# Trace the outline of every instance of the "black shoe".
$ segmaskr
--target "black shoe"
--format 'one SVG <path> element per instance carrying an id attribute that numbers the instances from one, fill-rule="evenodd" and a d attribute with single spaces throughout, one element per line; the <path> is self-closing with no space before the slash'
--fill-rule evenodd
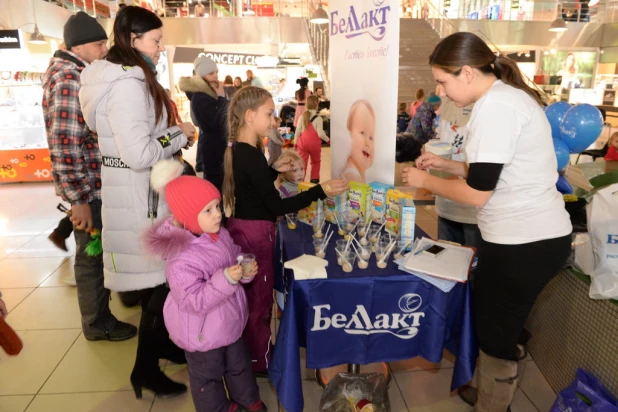
<path id="1" fill-rule="evenodd" d="M 137 399 L 142 399 L 142 390 L 145 389 L 152 391 L 156 397 L 163 398 L 171 398 L 182 394 L 187 391 L 186 385 L 175 382 L 165 375 L 160 369 L 158 365 L 159 359 L 164 357 L 165 352 L 171 342 L 166 328 L 162 316 L 157 316 L 146 312 L 142 312 L 139 331 L 139 339 L 135 364 L 130 379 Z"/>
<path id="2" fill-rule="evenodd" d="M 92 341 L 106 340 L 115 342 L 128 340 L 137 335 L 137 329 L 134 325 L 116 320 L 113 327 L 108 329 L 104 327 L 99 327 L 93 326 L 91 331 L 87 335 L 84 331 L 84 335 L 87 340 Z"/>
<path id="3" fill-rule="evenodd" d="M 319 184 L 319 179 L 311 179 L 310 182 L 311 183 L 315 184 Z"/>
<path id="4" fill-rule="evenodd" d="M 68 249 L 66 245 L 66 240 L 61 237 L 54 231 L 48 237 L 48 238 L 55 246 L 64 251 L 68 251 Z"/>
<path id="5" fill-rule="evenodd" d="M 187 386 L 183 384 L 175 382 L 168 377 L 157 367 L 157 369 L 149 371 L 146 373 L 136 371 L 135 368 L 131 376 L 131 382 L 135 395 L 137 399 L 142 399 L 142 390 L 145 389 L 154 393 L 156 397 L 164 399 L 181 395 L 187 392 Z"/>

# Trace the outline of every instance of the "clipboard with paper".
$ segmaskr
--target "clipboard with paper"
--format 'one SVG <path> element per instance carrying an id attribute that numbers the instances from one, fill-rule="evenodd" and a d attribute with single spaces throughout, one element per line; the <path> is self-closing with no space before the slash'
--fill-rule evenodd
<path id="1" fill-rule="evenodd" d="M 407 255 L 403 268 L 404 270 L 425 275 L 434 276 L 440 278 L 463 283 L 467 282 L 468 276 L 475 254 L 475 249 L 470 247 L 459 246 L 426 238 L 421 238 L 416 245 L 412 252 Z M 421 252 L 434 245 L 438 245 L 446 249 L 436 257 L 429 256 Z"/>

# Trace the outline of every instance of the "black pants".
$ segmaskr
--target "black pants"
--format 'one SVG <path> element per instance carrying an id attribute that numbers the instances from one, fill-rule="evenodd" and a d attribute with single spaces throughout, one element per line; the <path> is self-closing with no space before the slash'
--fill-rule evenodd
<path id="1" fill-rule="evenodd" d="M 206 352 L 185 352 L 190 378 L 190 385 L 195 408 L 197 412 L 227 412 L 230 405 L 230 400 L 246 408 L 253 405 L 260 400 L 259 389 L 254 375 L 248 350 L 242 338 L 229 345 Z M 225 388 L 227 389 L 230 399 L 228 400 Z M 225 377 L 225 387 L 222 382 Z"/>
<path id="2" fill-rule="evenodd" d="M 502 245 L 483 241 L 479 250 L 478 266 L 476 270 L 474 290 L 475 298 L 475 319 L 480 349 L 490 355 L 500 359 L 516 361 L 517 344 L 529 314 L 538 296 L 549 281 L 557 274 L 567 261 L 571 247 L 571 235 L 563 237 L 518 245 Z"/>
<path id="3" fill-rule="evenodd" d="M 163 308 L 167 297 L 170 291 L 169 287 L 165 284 L 163 284 L 152 288 L 146 289 L 142 291 L 141 300 L 142 307 L 142 311 L 157 316 L 163 316 Z"/>

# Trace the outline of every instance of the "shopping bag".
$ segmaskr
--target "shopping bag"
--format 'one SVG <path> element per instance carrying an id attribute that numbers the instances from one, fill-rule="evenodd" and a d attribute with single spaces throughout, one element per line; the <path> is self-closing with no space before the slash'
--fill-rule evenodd
<path id="1" fill-rule="evenodd" d="M 582 369 L 578 369 L 576 375 L 575 381 L 568 387 L 560 392 L 550 411 L 551 412 L 618 412 L 618 402 L 603 386 L 596 378 Z"/>
<path id="2" fill-rule="evenodd" d="M 591 237 L 595 261 L 595 269 L 590 273 L 591 281 L 589 296 L 593 299 L 618 299 L 618 184 L 614 184 L 602 189 L 596 193 L 587 209 L 588 219 L 588 229 Z"/>
<path id="3" fill-rule="evenodd" d="M 320 412 L 391 412 L 388 394 L 388 388 L 383 374 L 378 373 L 364 374 L 354 374 L 340 373 L 328 383 L 322 395 L 320 402 Z"/>

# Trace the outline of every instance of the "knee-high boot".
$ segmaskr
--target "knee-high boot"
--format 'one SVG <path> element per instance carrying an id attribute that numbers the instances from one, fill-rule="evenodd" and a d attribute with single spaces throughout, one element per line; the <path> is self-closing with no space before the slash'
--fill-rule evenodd
<path id="1" fill-rule="evenodd" d="M 136 361 L 131 376 L 131 382 L 137 399 L 142 399 L 142 389 L 146 389 L 152 391 L 157 397 L 164 398 L 173 397 L 185 393 L 187 389 L 186 385 L 179 383 L 173 381 L 164 374 L 159 367 L 159 359 L 163 357 L 163 352 L 170 342 L 169 335 L 164 323 L 162 316 L 157 316 L 143 311 L 140 323 Z"/>
<path id="2" fill-rule="evenodd" d="M 495 358 L 481 351 L 479 359 L 479 367 L 478 372 L 479 380 L 478 399 L 474 411 L 479 412 L 505 412 L 510 410 L 510 405 L 514 397 L 519 379 L 518 377 L 517 362 Z"/>

